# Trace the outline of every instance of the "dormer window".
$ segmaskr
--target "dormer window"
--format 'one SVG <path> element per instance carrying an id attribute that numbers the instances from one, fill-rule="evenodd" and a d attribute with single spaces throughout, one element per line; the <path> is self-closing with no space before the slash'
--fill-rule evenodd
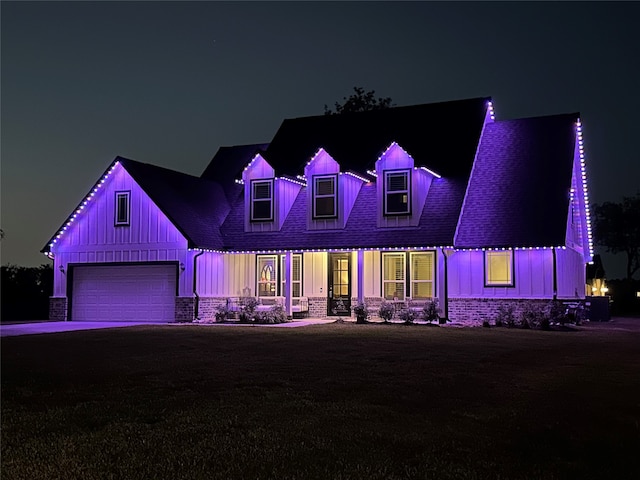
<path id="1" fill-rule="evenodd" d="M 326 175 L 322 176 L 313 176 L 313 219 L 336 218 L 337 216 L 336 175 Z"/>
<path id="2" fill-rule="evenodd" d="M 130 223 L 130 191 L 119 191 L 115 193 L 115 226 L 128 226 Z"/>
<path id="3" fill-rule="evenodd" d="M 384 171 L 384 215 L 407 215 L 411 213 L 410 202 L 410 170 L 397 170 L 393 171 Z"/>
<path id="4" fill-rule="evenodd" d="M 273 220 L 273 180 L 260 180 L 251 182 L 251 221 L 269 221 Z"/>

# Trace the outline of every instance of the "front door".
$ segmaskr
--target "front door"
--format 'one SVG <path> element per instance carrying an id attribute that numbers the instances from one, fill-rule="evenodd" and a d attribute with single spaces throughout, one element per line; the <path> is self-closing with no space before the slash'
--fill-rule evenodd
<path id="1" fill-rule="evenodd" d="M 350 283 L 351 269 L 351 253 L 329 253 L 328 280 L 328 316 L 351 316 L 351 287 Z"/>

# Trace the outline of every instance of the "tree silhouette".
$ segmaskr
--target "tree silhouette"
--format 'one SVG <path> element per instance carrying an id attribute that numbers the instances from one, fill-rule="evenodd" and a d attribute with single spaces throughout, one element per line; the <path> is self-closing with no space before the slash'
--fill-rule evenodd
<path id="1" fill-rule="evenodd" d="M 624 197 L 621 203 L 607 202 L 593 206 L 594 231 L 595 244 L 606 247 L 606 251 L 614 254 L 623 253 L 627 256 L 626 276 L 628 280 L 632 280 L 634 274 L 640 270 L 640 191 L 633 197 Z"/>
<path id="2" fill-rule="evenodd" d="M 391 98 L 376 98 L 374 89 L 366 93 L 363 87 L 354 87 L 354 93 L 348 97 L 343 97 L 344 102 L 341 104 L 337 102 L 335 104 L 335 111 L 331 110 L 325 103 L 324 110 L 324 114 L 329 115 L 387 109 L 393 106 Z"/>

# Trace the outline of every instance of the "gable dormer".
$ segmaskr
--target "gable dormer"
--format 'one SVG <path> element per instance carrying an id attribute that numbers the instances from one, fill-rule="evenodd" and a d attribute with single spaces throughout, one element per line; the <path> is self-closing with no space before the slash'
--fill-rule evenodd
<path id="1" fill-rule="evenodd" d="M 340 165 L 321 147 L 314 156 L 307 164 L 304 171 L 307 184 L 307 228 L 311 230 L 338 229 L 344 228 L 361 186 L 365 180 L 340 172 Z"/>
<path id="2" fill-rule="evenodd" d="M 414 160 L 406 151 L 393 141 L 387 149 L 376 162 L 377 186 L 377 220 L 378 227 L 396 227 L 417 226 L 425 203 L 427 194 L 432 181 L 437 175 L 424 167 L 416 168 Z"/>
<path id="3" fill-rule="evenodd" d="M 276 178 L 274 169 L 259 152 L 245 168 L 242 175 L 242 182 L 244 186 L 244 218 L 245 232 L 267 232 L 280 230 L 301 188 L 300 183 L 284 178 Z"/>

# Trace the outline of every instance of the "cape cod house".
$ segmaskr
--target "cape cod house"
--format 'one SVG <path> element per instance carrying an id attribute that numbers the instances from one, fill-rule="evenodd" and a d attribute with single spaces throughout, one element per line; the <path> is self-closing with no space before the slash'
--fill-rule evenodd
<path id="1" fill-rule="evenodd" d="M 349 314 L 349 307 L 361 299 L 374 308 L 385 299 L 403 304 L 437 298 L 445 316 L 452 320 L 491 317 L 501 303 L 521 304 L 585 296 L 585 264 L 592 260 L 592 248 L 581 123 L 578 113 L 509 120 L 495 120 L 490 98 L 472 99 L 367 112 L 285 120 L 270 143 L 220 148 L 200 178 L 118 156 L 42 251 L 54 262 L 54 290 L 50 305 L 51 319 L 182 321 L 213 317 L 216 306 L 237 297 L 254 296 L 264 301 L 280 297 L 288 314 L 300 308 L 302 298 L 312 317 Z"/>

